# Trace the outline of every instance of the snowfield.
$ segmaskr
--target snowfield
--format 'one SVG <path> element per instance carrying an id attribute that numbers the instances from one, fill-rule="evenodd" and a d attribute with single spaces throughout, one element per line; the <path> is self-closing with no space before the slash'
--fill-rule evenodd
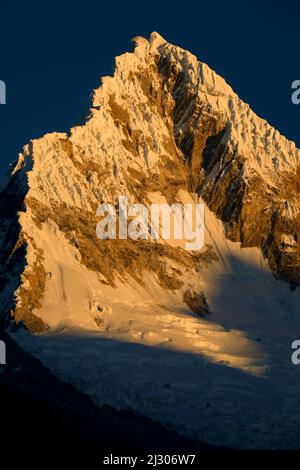
<path id="1" fill-rule="evenodd" d="M 71 269 L 65 250 L 61 269 L 60 284 L 50 284 L 53 296 L 47 295 L 44 314 L 55 319 L 52 329 L 46 334 L 34 337 L 22 329 L 12 335 L 26 350 L 30 351 L 61 379 L 71 383 L 90 396 L 98 404 L 109 404 L 120 409 L 130 407 L 149 417 L 166 424 L 181 433 L 209 443 L 241 448 L 298 448 L 300 436 L 300 368 L 291 363 L 291 342 L 300 336 L 299 311 L 299 289 L 293 292 L 283 283 L 273 278 L 259 250 L 255 248 L 244 249 L 238 244 L 226 240 L 222 225 L 207 208 L 205 242 L 213 245 L 220 259 L 202 270 L 199 276 L 213 313 L 203 319 L 190 312 L 172 291 L 160 290 L 149 273 L 143 288 L 133 281 L 114 287 L 106 286 L 97 295 L 102 298 L 104 325 L 100 332 L 90 322 L 84 323 L 80 305 L 67 310 L 64 303 L 75 302 L 80 289 L 92 289 L 93 279 Z M 65 313 L 71 311 L 74 315 L 73 319 Z M 56 253 L 59 257 L 59 247 L 56 243 Z M 51 247 L 49 235 L 47 241 Z"/>

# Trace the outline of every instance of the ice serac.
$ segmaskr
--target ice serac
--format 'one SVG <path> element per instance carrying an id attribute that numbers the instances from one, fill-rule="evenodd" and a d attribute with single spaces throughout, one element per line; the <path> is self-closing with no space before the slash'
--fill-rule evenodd
<path id="1" fill-rule="evenodd" d="M 245 254 L 246 247 L 261 250 L 260 265 L 267 262 L 274 275 L 295 287 L 300 284 L 299 213 L 300 171 L 299 150 L 264 120 L 255 115 L 223 79 L 189 52 L 168 43 L 155 31 L 148 39 L 136 37 L 134 52 L 116 57 L 116 68 L 113 77 L 103 77 L 101 86 L 94 91 L 90 114 L 85 124 L 71 129 L 69 133 L 51 133 L 25 146 L 3 187 L 0 195 L 1 291 L 2 320 L 7 323 L 12 316 L 17 324 L 24 323 L 30 331 L 39 333 L 69 322 L 87 328 L 112 328 L 114 309 L 128 296 L 127 303 L 133 306 L 143 299 L 170 308 L 175 305 L 203 314 L 207 314 L 204 270 L 222 270 L 227 262 L 219 243 Z M 155 202 L 195 202 L 194 194 L 206 202 L 212 224 L 205 248 L 199 252 L 189 252 L 174 243 L 122 240 L 100 242 L 96 236 L 96 208 L 100 202 L 116 203 L 118 195 L 130 196 L 130 202 L 150 203 Z M 218 226 L 218 235 L 210 231 Z"/>

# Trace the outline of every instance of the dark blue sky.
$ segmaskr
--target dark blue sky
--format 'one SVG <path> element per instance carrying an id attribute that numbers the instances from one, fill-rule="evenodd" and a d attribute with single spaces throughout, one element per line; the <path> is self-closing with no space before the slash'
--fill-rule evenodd
<path id="1" fill-rule="evenodd" d="M 131 38 L 137 35 L 148 36 L 154 29 L 168 40 L 189 50 L 209 65 L 227 80 L 244 101 L 248 102 L 255 112 L 266 119 L 300 147 L 300 107 L 291 103 L 291 82 L 300 78 L 299 38 L 300 2 L 291 0 L 279 1 L 217 1 L 156 1 L 146 2 L 90 1 L 54 2 L 0 2 L 0 79 L 7 83 L 7 105 L 0 105 L 0 173 L 4 172 L 8 163 L 16 158 L 18 152 L 29 139 L 38 137 L 49 131 L 65 131 L 70 127 L 83 122 L 88 110 L 91 90 L 99 85 L 100 76 L 112 74 L 115 56 L 132 49 Z"/>

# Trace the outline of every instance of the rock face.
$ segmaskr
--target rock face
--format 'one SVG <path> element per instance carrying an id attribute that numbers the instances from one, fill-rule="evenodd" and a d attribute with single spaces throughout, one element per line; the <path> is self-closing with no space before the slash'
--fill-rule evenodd
<path id="1" fill-rule="evenodd" d="M 39 333 L 68 321 L 90 328 L 104 327 L 111 308 L 103 305 L 103 297 L 117 296 L 121 286 L 138 286 L 149 291 L 147 276 L 155 280 L 151 290 L 152 299 L 164 292 L 183 302 L 188 292 L 201 293 L 201 268 L 217 261 L 220 254 L 209 244 L 200 252 L 188 252 L 173 243 L 155 243 L 150 241 L 114 240 L 99 241 L 96 235 L 96 209 L 100 202 L 114 203 L 119 195 L 128 195 L 131 201 L 148 205 L 154 201 L 176 202 L 193 201 L 194 193 L 204 201 L 212 213 L 223 222 L 226 238 L 247 247 L 260 248 L 274 275 L 295 287 L 300 284 L 299 206 L 300 178 L 300 155 L 294 144 L 283 137 L 264 120 L 255 115 L 222 78 L 188 52 L 167 42 L 156 32 L 148 40 L 137 37 L 134 53 L 126 53 L 116 58 L 116 69 L 113 77 L 103 77 L 101 86 L 94 91 L 90 115 L 84 125 L 72 128 L 68 134 L 58 133 L 49 134 L 26 145 L 2 186 L 0 197 L 1 299 L 2 323 L 7 324 L 12 317 L 18 325 L 22 321 L 31 332 Z"/>

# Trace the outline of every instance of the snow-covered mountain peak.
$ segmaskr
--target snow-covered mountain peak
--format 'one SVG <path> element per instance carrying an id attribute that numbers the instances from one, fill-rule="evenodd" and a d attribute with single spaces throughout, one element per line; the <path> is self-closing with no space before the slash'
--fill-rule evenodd
<path id="1" fill-rule="evenodd" d="M 96 236 L 96 208 L 100 202 L 115 203 L 119 195 L 127 195 L 131 202 L 140 202 L 148 205 L 156 199 L 171 203 L 201 197 L 213 215 L 223 223 L 223 237 L 244 247 L 255 248 L 261 252 L 274 275 L 295 286 L 299 284 L 299 201 L 299 151 L 264 120 L 260 118 L 239 98 L 222 78 L 188 51 L 168 43 L 155 31 L 148 39 L 136 37 L 134 51 L 117 57 L 114 76 L 103 78 L 101 86 L 94 90 L 90 115 L 84 125 L 72 128 L 69 133 L 51 133 L 26 145 L 1 196 L 4 207 L 8 203 L 9 210 L 2 210 L 2 244 L 4 294 L 2 300 L 4 310 L 12 312 L 18 322 L 33 323 L 32 330 L 42 330 L 50 325 L 42 305 L 49 300 L 49 287 L 54 281 L 61 285 L 60 274 L 52 275 L 63 271 L 64 259 L 56 257 L 48 241 L 71 244 L 71 264 L 80 278 L 82 269 L 98 282 L 115 286 L 120 278 L 125 285 L 131 279 L 143 283 L 143 276 L 150 272 L 156 276 L 157 287 L 176 292 L 181 302 L 190 286 L 196 291 L 200 289 L 199 263 L 205 265 L 223 257 L 211 243 L 196 257 L 163 243 L 159 249 L 160 269 L 152 263 L 159 245 L 149 242 L 146 249 L 143 243 L 100 243 Z M 82 294 L 83 309 L 94 310 L 93 294 Z M 182 274 L 189 267 L 188 279 Z M 58 298 L 64 292 L 57 287 Z M 16 252 L 21 260 L 13 260 Z M 136 268 L 141 271 L 137 277 Z"/>
<path id="2" fill-rule="evenodd" d="M 52 133 L 28 142 L 0 186 L 0 294 L 1 322 L 19 342 L 64 380 L 69 381 L 99 404 L 107 403 L 118 408 L 130 407 L 151 418 L 170 423 L 181 432 L 227 446 L 297 447 L 300 433 L 282 433 L 282 429 L 299 428 L 300 418 L 296 413 L 299 387 L 290 358 L 290 345 L 299 326 L 300 274 L 299 223 L 299 150 L 250 109 L 223 79 L 188 51 L 168 43 L 156 32 L 148 39 L 136 37 L 134 51 L 117 57 L 114 76 L 104 78 L 93 94 L 90 113 L 85 123 L 65 133 Z M 156 240 L 100 240 L 96 234 L 98 204 L 105 203 L 116 204 L 120 195 L 150 207 L 151 203 L 205 205 L 205 247 L 196 251 L 187 251 L 184 239 Z"/>

